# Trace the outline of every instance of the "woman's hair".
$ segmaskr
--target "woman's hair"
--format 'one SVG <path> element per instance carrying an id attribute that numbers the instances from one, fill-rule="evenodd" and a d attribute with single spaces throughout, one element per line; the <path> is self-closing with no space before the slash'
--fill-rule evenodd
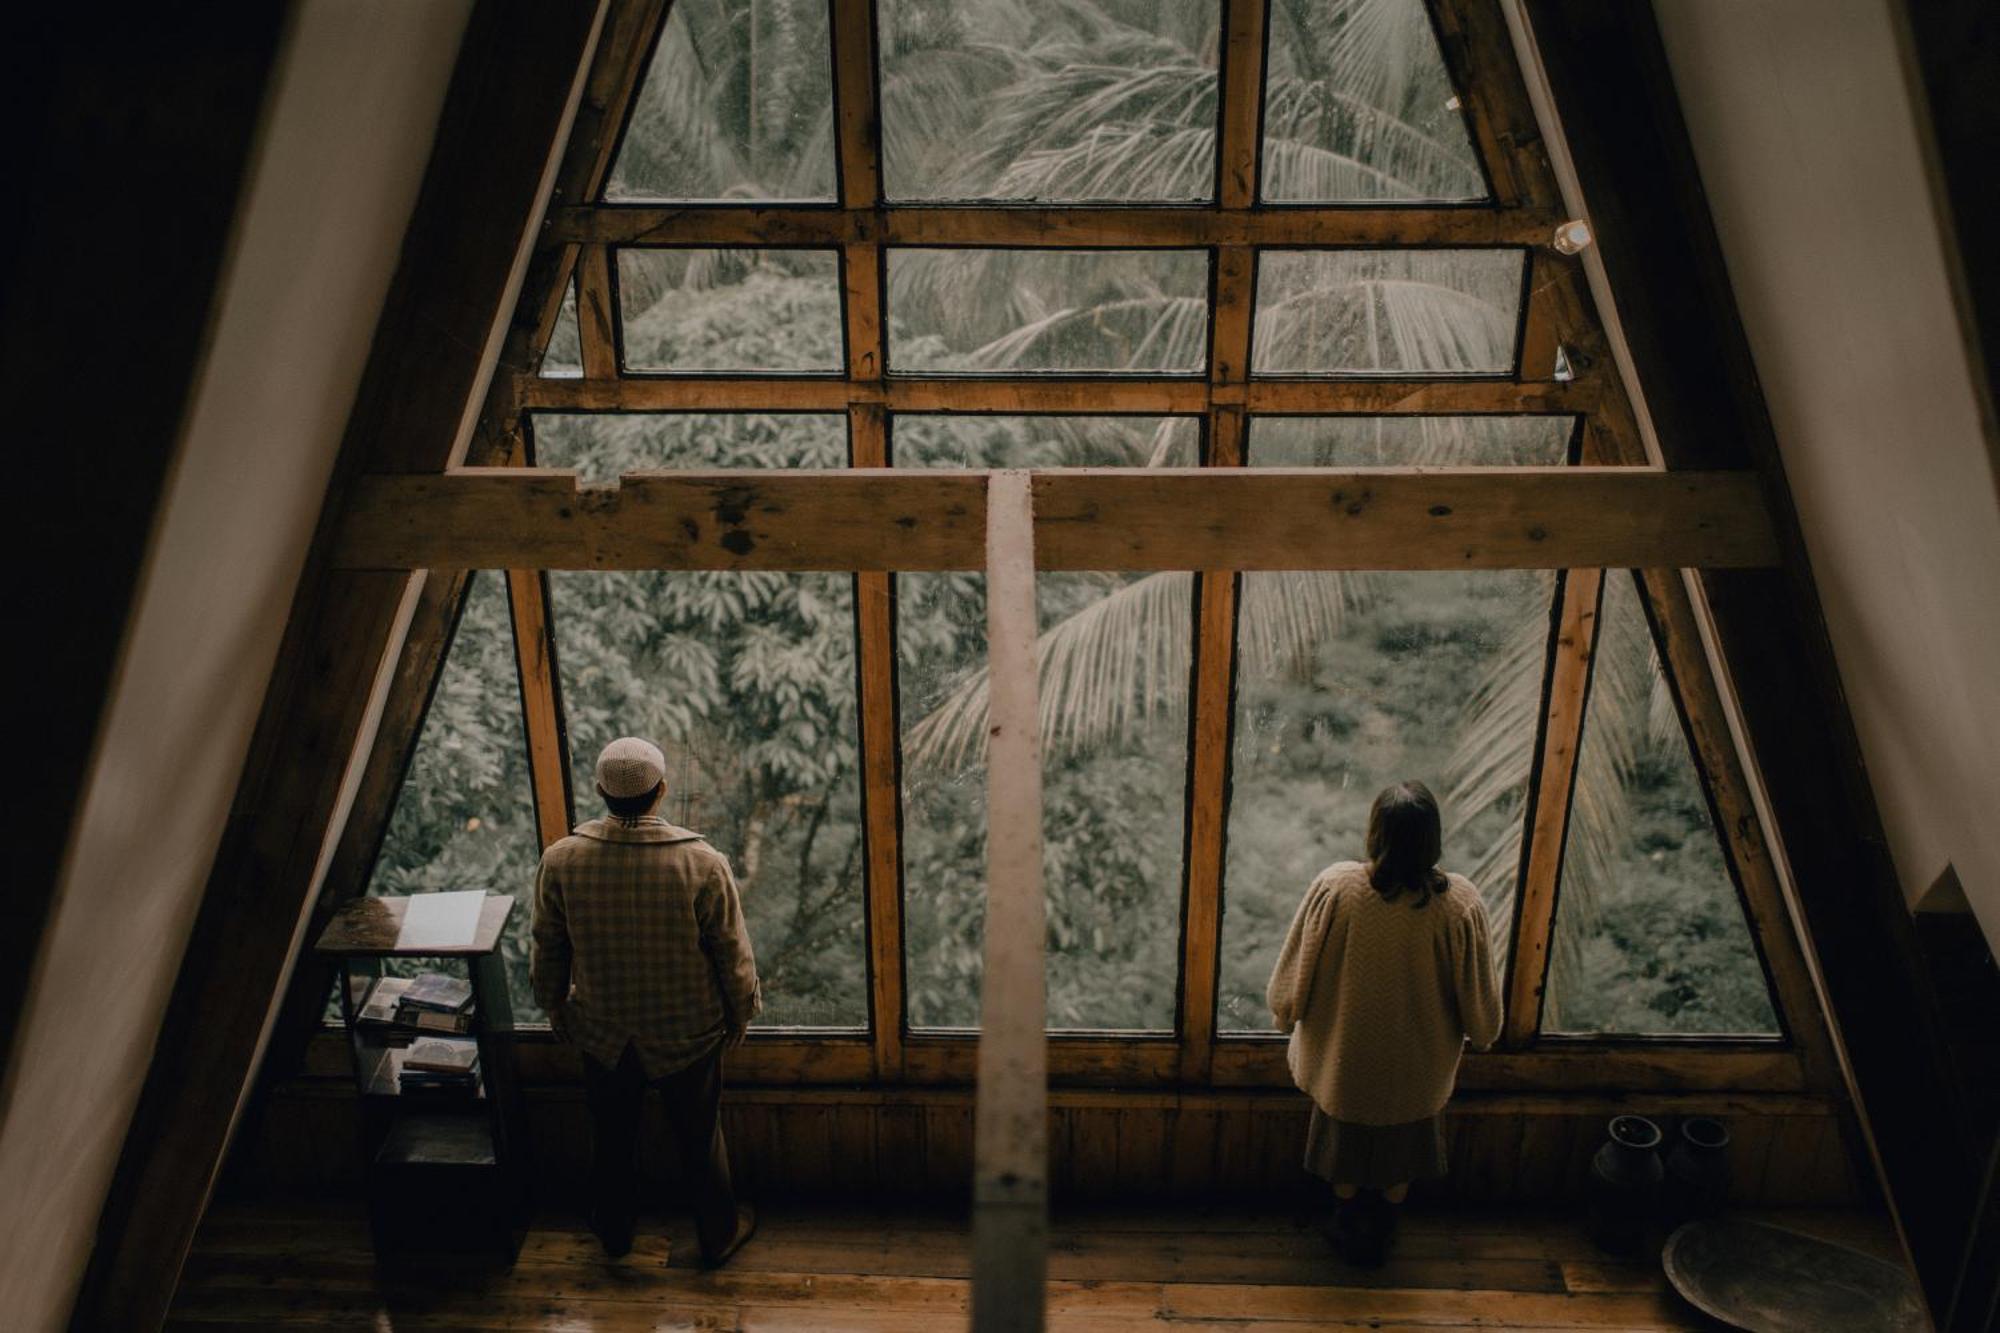
<path id="1" fill-rule="evenodd" d="M 1419 906 L 1447 888 L 1445 876 L 1436 868 L 1441 855 L 1441 821 L 1437 799 L 1422 782 L 1406 781 L 1385 788 L 1371 807 L 1366 836 L 1370 883 L 1383 897 L 1392 899 L 1405 891 L 1414 892 Z"/>

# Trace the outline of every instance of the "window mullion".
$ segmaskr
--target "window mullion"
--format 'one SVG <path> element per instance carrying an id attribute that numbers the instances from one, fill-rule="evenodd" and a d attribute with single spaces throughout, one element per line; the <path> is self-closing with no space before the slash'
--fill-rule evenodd
<path id="1" fill-rule="evenodd" d="M 1549 967 L 1553 924 L 1594 654 L 1603 581 L 1602 569 L 1586 568 L 1565 570 L 1560 577 L 1553 620 L 1555 639 L 1550 666 L 1523 867 L 1515 902 L 1502 1045 L 1511 1049 L 1526 1045 L 1538 1030 Z"/>

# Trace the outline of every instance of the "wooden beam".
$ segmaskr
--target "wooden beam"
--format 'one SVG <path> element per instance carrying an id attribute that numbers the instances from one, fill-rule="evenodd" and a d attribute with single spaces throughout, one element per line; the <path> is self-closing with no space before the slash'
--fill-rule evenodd
<path id="1" fill-rule="evenodd" d="M 1520 360 L 1518 375 L 1523 381 L 1548 381 L 1554 379 L 1564 334 L 1565 269 L 1575 264 L 1575 260 L 1561 256 L 1548 248 L 1532 253 L 1528 261 Z"/>
<path id="2" fill-rule="evenodd" d="M 865 912 L 874 1078 L 895 1082 L 903 1077 L 905 990 L 901 836 L 900 741 L 897 722 L 894 590 L 889 573 L 865 570 L 854 575 L 865 877 Z M 852 217 L 877 206 L 881 193 L 881 147 L 875 75 L 873 12 L 866 0 L 836 0 L 833 19 L 837 150 L 842 200 Z M 882 256 L 875 233 L 858 228 L 842 235 L 843 321 L 847 377 L 857 384 L 879 385 L 887 366 Z M 850 399 L 847 409 L 851 466 L 878 470 L 889 465 L 888 415 L 882 404 Z"/>
<path id="3" fill-rule="evenodd" d="M 877 205 L 882 197 L 876 79 L 874 8 L 870 0 L 832 0 L 832 32 L 837 155 L 842 203 L 850 210 L 867 210 Z M 857 234 L 841 239 L 856 241 L 877 239 Z"/>
<path id="4" fill-rule="evenodd" d="M 315 941 L 341 904 L 365 892 L 462 612 L 470 579 L 470 571 L 433 571 L 425 577 L 351 807 L 302 938 Z M 292 1075 L 305 1055 L 311 1038 L 323 1023 L 334 967 L 304 953 L 287 986 L 286 997 L 273 1029 L 262 1077 L 265 1083 Z"/>
<path id="5" fill-rule="evenodd" d="M 620 374 L 618 319 L 608 250 L 600 245 L 579 249 L 576 267 L 577 318 L 583 376 L 589 379 L 613 379 Z"/>
<path id="6" fill-rule="evenodd" d="M 1861 757 L 1779 457 L 1652 15 L 1641 6 L 1603 6 L 1572 0 L 1526 0 L 1526 14 L 1579 178 L 1587 184 L 1591 226 L 1663 457 L 1669 467 L 1755 467 L 1768 490 L 1785 567 L 1757 572 L 1704 572 L 1700 581 L 1752 756 L 1762 776 L 1774 827 L 1765 830 L 1784 849 L 1799 907 L 1890 1203 L 1935 1316 L 1943 1317 L 1975 1206 L 1976 1158 L 1965 1126 L 1936 1109 L 1951 1106 L 1951 1078 L 1938 1018 L 1924 996 L 1917 947 Z"/>
<path id="7" fill-rule="evenodd" d="M 1444 61 L 1468 131 L 1492 187 L 1495 206 L 1551 217 L 1562 206 L 1539 123 L 1525 89 L 1508 26 L 1498 0 L 1426 0 Z M 1548 230 L 1531 241 L 1544 244 L 1553 230 L 1553 220 Z"/>
<path id="8" fill-rule="evenodd" d="M 1042 798 L 1036 653 L 1035 530 L 1029 474 L 1002 471 L 988 482 L 986 585 L 989 669 L 987 892 L 974 1152 L 971 1327 L 981 1333 L 1039 1330 L 1044 1322 L 1048 1215 L 1045 907 L 1042 877 Z"/>
<path id="9" fill-rule="evenodd" d="M 989 207 L 772 205 L 747 207 L 619 205 L 571 207 L 552 213 L 544 243 L 566 245 L 665 246 L 821 246 L 863 243 L 911 246 L 1146 249 L 1226 245 L 1349 246 L 1374 248 L 1514 246 L 1544 244 L 1562 219 L 1552 210 L 1449 206 L 1417 207 L 1340 206 L 1257 209 L 1249 206 Z"/>
<path id="10" fill-rule="evenodd" d="M 1735 743 L 1721 689 L 1711 666 L 1700 620 L 1683 570 L 1650 569 L 1639 572 L 1645 608 L 1673 694 L 1680 707 L 1687 737 L 1741 896 L 1747 922 L 1769 974 L 1774 1002 L 1784 1028 L 1801 1049 L 1809 1079 L 1817 1089 L 1838 1089 L 1841 1075 L 1820 1002 L 1750 790 Z"/>
<path id="11" fill-rule="evenodd" d="M 1034 473 L 1040 568 L 1057 570 L 1434 569 L 1548 568 L 1578 565 L 1755 567 L 1776 558 L 1757 488 L 1746 475 L 1581 467 L 1498 469 L 1073 469 Z M 383 475 L 360 478 L 332 553 L 337 565 L 358 569 L 447 568 L 881 570 L 967 570 L 980 568 L 984 473 L 935 469 L 632 472 L 613 488 L 579 489 L 574 472 L 467 468 L 442 475 Z"/>
<path id="12" fill-rule="evenodd" d="M 545 571 L 515 569 L 505 572 L 531 782 L 540 845 L 545 848 L 569 834 L 573 821 L 573 806 L 566 739 L 558 700 L 553 629 Z"/>
<path id="13" fill-rule="evenodd" d="M 527 373 L 510 382 L 515 409 L 560 412 L 840 412 L 855 404 L 879 405 L 898 412 L 1029 414 L 1119 413 L 1157 415 L 1202 413 L 1218 401 L 1256 413 L 1299 415 L 1476 414 L 1570 414 L 1593 407 L 1595 388 L 1565 382 L 1529 383 L 1489 379 L 1259 379 L 1217 387 L 1198 377 L 1037 377 L 1016 379 L 896 377 L 854 384 L 836 376 L 756 377 L 688 376 L 635 376 L 612 380 L 549 378 Z"/>
<path id="14" fill-rule="evenodd" d="M 288 11 L 279 6 L 134 9 L 115 18 L 82 6 L 32 6 L 18 12 L 0 49 L 0 70 L 14 114 L 13 189 L 0 268 L 0 371 L 14 423 L 36 438 L 94 442 L 47 450 L 36 495 L 17 492 L 7 511 L 12 536 L 48 559 L 59 575 L 8 579 L 1 607 L 17 642 L 33 644 L 34 700 L 17 713 L 15 741 L 37 770 L 10 801 L 10 823 L 36 835 L 22 839 L 0 898 L 0 1108 L 11 1100 L 16 1037 L 89 780 L 110 695 L 203 360 L 234 225 Z M 98 342 L 111 309 L 145 330 L 145 354 L 119 358 L 114 391 L 50 392 L 50 386 L 77 382 L 81 350 Z M 119 209 L 103 208 L 107 180 L 146 197 L 148 243 L 119 238 Z"/>
<path id="15" fill-rule="evenodd" d="M 345 478 L 360 470 L 437 471 L 463 450 L 468 419 L 502 341 L 518 267 L 528 252 L 602 23 L 604 6 L 520 3 L 481 4 L 471 17 L 443 109 L 427 174 L 353 410 L 309 567 L 301 582 L 230 819 L 185 954 L 107 1203 L 72 1326 L 81 1329 L 158 1327 L 265 1046 L 266 1035 L 322 878 L 321 863 L 345 810 L 347 774 L 374 731 L 386 674 L 415 606 L 410 574 L 330 571 L 325 560 Z"/>
<path id="16" fill-rule="evenodd" d="M 1504 1048 L 1526 1046 L 1539 1029 L 1551 958 L 1551 945 L 1597 632 L 1603 575 L 1599 568 L 1573 568 L 1560 575 L 1555 601 L 1556 638 L 1551 650 L 1521 879 L 1515 907 L 1502 1038 Z"/>
<path id="17" fill-rule="evenodd" d="M 1244 211 L 1256 204 L 1268 10 L 1266 0 L 1226 0 L 1220 100 L 1221 117 L 1217 156 L 1219 202 L 1223 210 Z"/>
<path id="18" fill-rule="evenodd" d="M 1187 862 L 1182 917 L 1181 985 L 1178 1024 L 1181 1080 L 1191 1085 L 1209 1081 L 1215 1039 L 1223 876 L 1233 703 L 1234 642 L 1238 587 L 1237 575 L 1229 571 L 1206 571 L 1198 575 L 1190 771 L 1187 822 Z"/>
<path id="19" fill-rule="evenodd" d="M 1564 1041 L 1528 1051 L 1468 1053 L 1462 1062 L 1457 1087 L 1462 1091 L 1582 1092 L 1635 1094 L 1669 1091 L 1756 1092 L 1804 1092 L 1809 1090 L 1798 1053 L 1777 1043 L 1731 1048 L 1715 1043 Z M 1290 1081 L 1282 1038 L 1228 1039 L 1217 1042 L 1214 1076 L 1216 1086 L 1286 1086 Z"/>
<path id="20" fill-rule="evenodd" d="M 668 4 L 666 0 L 609 0 L 602 34 L 556 175 L 550 207 L 584 204 L 600 197 Z M 466 458 L 473 463 L 491 462 L 511 456 L 522 446 L 518 385 L 521 378 L 536 376 L 577 265 L 576 245 L 538 246 L 532 256 L 503 343 L 499 367 L 482 408 Z"/>

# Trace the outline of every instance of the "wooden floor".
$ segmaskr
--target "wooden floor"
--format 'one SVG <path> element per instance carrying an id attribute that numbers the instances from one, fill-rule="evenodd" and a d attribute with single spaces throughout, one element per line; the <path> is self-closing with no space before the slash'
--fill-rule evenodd
<path id="1" fill-rule="evenodd" d="M 759 1233 L 724 1272 L 709 1274 L 695 1268 L 692 1227 L 677 1223 L 646 1229 L 632 1255 L 609 1262 L 579 1221 L 553 1218 L 533 1231 L 511 1271 L 441 1267 L 397 1273 L 378 1271 L 357 1209 L 222 1208 L 205 1223 L 176 1298 L 170 1329 L 331 1328 L 376 1330 L 945 1329 L 963 1327 L 967 1303 L 967 1228 L 962 1216 L 841 1212 L 802 1206 L 766 1207 Z M 1678 1301 L 1652 1263 L 1608 1261 L 1591 1247 L 1573 1219 L 1513 1212 L 1409 1212 L 1396 1254 L 1384 1269 L 1364 1273 L 1341 1265 L 1310 1219 L 1281 1212 L 1151 1210 L 1057 1215 L 1052 1238 L 1049 1326 L 1061 1330 L 1300 1330 L 1305 1328 L 1436 1329 L 1671 1329 L 1711 1327 Z M 1887 1224 L 1856 1213 L 1794 1212 L 1755 1215 L 1894 1257 Z"/>

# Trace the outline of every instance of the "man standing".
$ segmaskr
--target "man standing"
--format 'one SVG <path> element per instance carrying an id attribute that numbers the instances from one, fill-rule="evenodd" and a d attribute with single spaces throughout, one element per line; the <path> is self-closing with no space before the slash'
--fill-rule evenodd
<path id="1" fill-rule="evenodd" d="M 725 1262 L 755 1230 L 755 1211 L 736 1203 L 719 1115 L 724 1052 L 739 1045 L 761 1006 L 760 984 L 728 860 L 699 836 L 654 814 L 665 794 L 664 756 L 648 741 L 627 737 L 610 742 L 596 762 L 596 785 L 609 814 L 586 822 L 544 852 L 537 878 L 531 960 L 533 991 L 559 1036 L 580 1050 L 594 1134 L 590 1226 L 613 1258 L 630 1251 L 636 1222 L 640 1115 L 646 1087 L 659 1087 L 679 1147 L 686 1186 L 693 1194 L 702 1259 L 711 1267 Z"/>

